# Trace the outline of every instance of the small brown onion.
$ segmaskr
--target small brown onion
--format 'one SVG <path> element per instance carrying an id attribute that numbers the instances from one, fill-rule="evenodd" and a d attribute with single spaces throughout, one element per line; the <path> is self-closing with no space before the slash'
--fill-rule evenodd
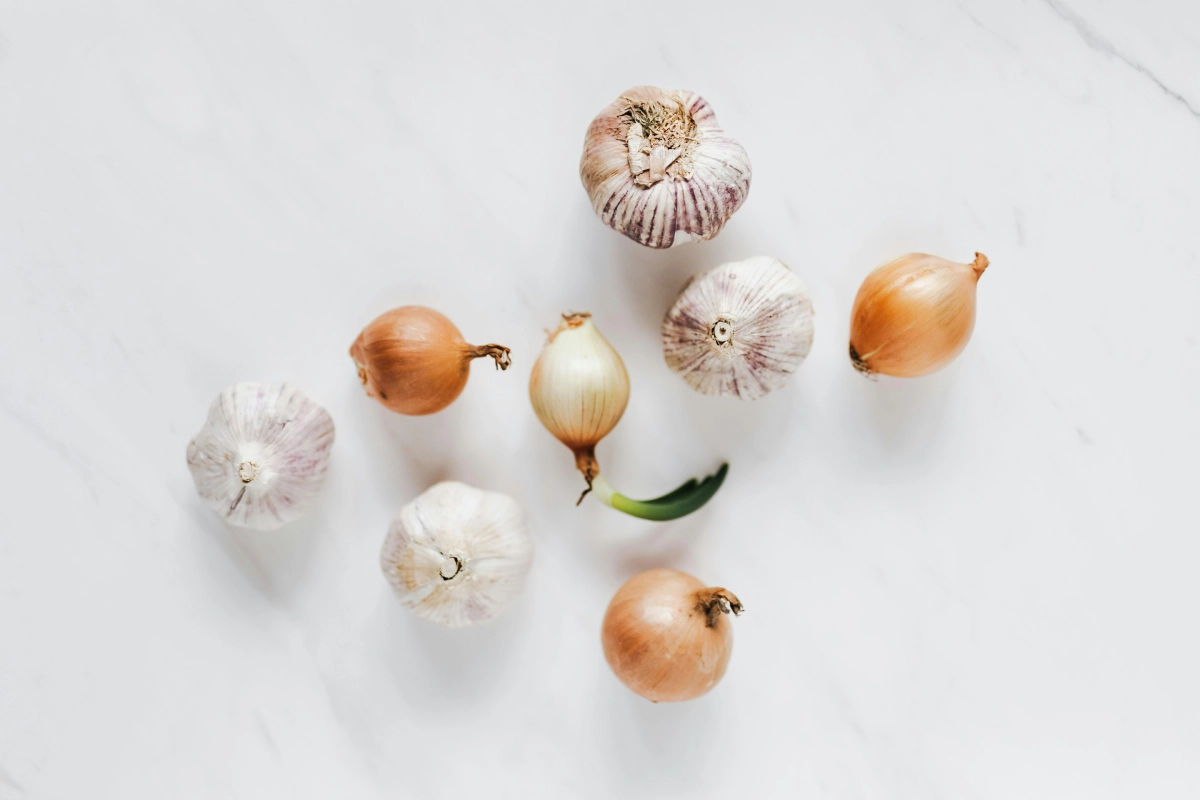
<path id="1" fill-rule="evenodd" d="M 511 362 L 509 348 L 495 344 L 476 346 L 466 343 L 456 326 L 445 316 L 430 308 L 419 306 L 404 306 L 387 311 L 366 326 L 351 346 L 350 352 L 368 396 L 375 397 L 390 410 L 407 415 L 429 414 L 443 409 L 457 398 L 467 383 L 471 360 L 486 356 L 493 358 L 498 368 L 507 369 Z"/>
<path id="2" fill-rule="evenodd" d="M 853 305 L 849 349 L 850 358 L 856 369 L 868 375 L 879 373 L 899 377 L 916 377 L 934 372 L 953 360 L 967 344 L 974 326 L 977 281 L 988 265 L 987 257 L 978 252 L 972 264 L 955 263 L 932 255 L 914 253 L 897 258 L 872 272 L 861 285 Z"/>
<path id="3" fill-rule="evenodd" d="M 618 590 L 610 603 L 602 625 L 602 643 L 606 658 L 615 675 L 632 691 L 654 702 L 665 702 L 689 700 L 704 694 L 714 687 L 724 675 L 732 649 L 732 627 L 725 615 L 742 613 L 743 608 L 737 597 L 722 587 L 709 587 L 691 575 L 677 570 L 659 568 L 645 571 L 633 577 Z"/>

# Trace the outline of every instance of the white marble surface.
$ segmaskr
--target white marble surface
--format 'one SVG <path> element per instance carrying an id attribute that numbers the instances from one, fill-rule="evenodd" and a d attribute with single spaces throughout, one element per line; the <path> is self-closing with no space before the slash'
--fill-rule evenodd
<path id="1" fill-rule="evenodd" d="M 2 2 L 0 9 L 0 399 L 4 512 L 0 536 L 0 798 L 546 797 L 1193 798 L 1200 795 L 1200 588 L 1195 514 L 1200 268 L 1200 10 L 1184 0 L 759 4 L 692 3 L 411 5 L 387 2 Z M 594 219 L 575 171 L 589 118 L 626 86 L 647 82 L 698 89 L 749 151 L 756 173 L 748 202 L 716 241 L 652 253 L 624 240 Z M 488 629 L 443 631 L 413 618 L 390 597 L 376 558 L 391 513 L 445 475 L 514 494 L 529 509 L 539 550 L 527 591 L 511 614 Z M 339 427 L 330 480 L 316 514 L 273 535 L 229 531 L 198 502 L 184 463 L 185 445 L 224 384 L 255 377 L 292 379 L 329 407 Z M 657 322 L 688 274 L 758 252 L 785 259 L 812 288 L 818 315 L 814 352 L 787 389 L 751 406 L 696 396 L 661 362 Z M 706 510 L 662 527 L 573 501 L 580 484 L 568 454 L 529 413 L 525 384 L 544 329 L 562 309 L 588 307 L 629 364 L 635 390 L 626 418 L 599 450 L 608 474 L 631 494 L 652 494 L 729 458 L 730 480 Z M 729 673 L 715 692 L 691 704 L 656 707 L 628 693 L 607 671 L 598 626 L 610 593 L 639 566 L 669 563 L 735 589 L 746 602 Z M 914 249 L 967 260 L 976 248 L 990 255 L 973 342 L 951 369 L 921 381 L 861 380 L 845 358 L 849 307 L 859 280 L 878 262 Z M 503 375 L 478 364 L 463 398 L 435 418 L 397 418 L 363 397 L 345 350 L 362 324 L 382 309 L 411 301 L 444 309 L 469 337 L 512 345 L 516 365 Z"/>

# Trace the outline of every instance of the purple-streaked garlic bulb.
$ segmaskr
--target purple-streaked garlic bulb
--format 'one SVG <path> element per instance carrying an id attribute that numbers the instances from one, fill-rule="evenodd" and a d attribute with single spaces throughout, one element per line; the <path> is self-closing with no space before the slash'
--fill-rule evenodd
<path id="1" fill-rule="evenodd" d="M 661 329 L 664 357 L 669 367 L 698 392 L 711 395 L 730 395 L 751 401 L 783 386 L 809 353 L 813 338 L 813 306 L 803 283 L 785 264 L 771 257 L 756 257 L 721 265 L 688 283 L 666 316 Z"/>
<path id="2" fill-rule="evenodd" d="M 688 239 L 712 239 L 747 198 L 752 171 L 745 150 L 722 130 L 710 105 L 695 92 L 641 86 L 630 89 L 599 113 L 588 128 L 579 170 L 596 214 L 609 226 L 640 243 L 653 248 L 666 248 Z"/>
<path id="3" fill-rule="evenodd" d="M 229 387 L 212 402 L 205 425 L 187 446 L 187 459 L 199 496 L 219 515 L 235 526 L 262 530 L 272 530 L 303 515 L 319 490 L 327 471 L 335 427 L 328 412 L 288 383 L 240 382 Z"/>

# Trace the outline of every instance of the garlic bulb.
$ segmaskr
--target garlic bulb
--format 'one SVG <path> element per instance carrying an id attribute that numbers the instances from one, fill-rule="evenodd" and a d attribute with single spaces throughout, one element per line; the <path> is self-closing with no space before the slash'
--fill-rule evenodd
<path id="1" fill-rule="evenodd" d="M 234 525 L 263 530 L 274 529 L 302 515 L 324 481 L 334 437 L 334 424 L 328 412 L 287 383 L 242 382 L 230 386 L 213 401 L 204 426 L 188 445 L 187 460 L 199 495 L 215 511 Z"/>
<path id="2" fill-rule="evenodd" d="M 595 445 L 613 429 L 622 416 L 629 398 L 629 378 L 620 356 L 596 328 L 587 313 L 564 314 L 558 329 L 551 334 L 531 373 L 529 391 L 535 413 L 546 428 L 573 452 L 578 470 L 583 474 L 587 485 L 578 502 L 591 492 L 606 505 L 640 518 L 663 521 L 678 518 L 703 506 L 719 490 L 729 466 L 723 463 L 717 472 L 699 481 L 692 479 L 668 494 L 651 500 L 633 500 L 615 491 L 601 474 L 595 454 Z"/>
<path id="3" fill-rule="evenodd" d="M 522 510 L 514 499 L 504 494 L 477 489 L 458 482 L 438 482 L 400 510 L 393 521 L 381 551 L 381 569 L 402 602 L 424 618 L 453 628 L 485 622 L 505 610 L 522 588 L 532 560 L 533 545 Z"/>
<path id="4" fill-rule="evenodd" d="M 715 113 L 705 100 L 693 92 L 642 86 L 630 89 L 599 113 L 588 128 L 580 168 L 581 178 L 597 215 L 609 226 L 644 245 L 655 248 L 670 247 L 688 238 L 707 239 L 714 237 L 743 202 L 749 191 L 751 170 L 745 150 L 718 126 Z"/>
<path id="5" fill-rule="evenodd" d="M 664 320 L 661 332 L 664 357 L 668 365 L 694 389 L 704 394 L 736 396 L 751 401 L 783 386 L 812 348 L 814 308 L 802 282 L 786 265 L 771 257 L 757 257 L 724 264 L 693 280 L 686 286 Z"/>
<path id="6" fill-rule="evenodd" d="M 854 367 L 868 376 L 879 373 L 897 377 L 918 377 L 937 371 L 954 359 L 966 346 L 974 327 L 977 282 L 989 264 L 987 257 L 977 252 L 973 263 L 965 264 L 926 254 L 912 253 L 896 259 L 876 269 L 865 279 L 856 296 L 852 310 L 849 355 Z"/>

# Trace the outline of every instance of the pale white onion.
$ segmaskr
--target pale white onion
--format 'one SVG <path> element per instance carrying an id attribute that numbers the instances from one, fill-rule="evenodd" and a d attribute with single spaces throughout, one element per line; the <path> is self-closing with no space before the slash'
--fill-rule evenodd
<path id="1" fill-rule="evenodd" d="M 575 454 L 577 466 L 590 484 L 598 473 L 594 451 L 595 445 L 615 427 L 627 407 L 630 391 L 629 377 L 621 357 L 596 327 L 588 313 L 565 314 L 558 328 L 549 338 L 532 369 L 529 387 L 530 399 L 536 415 L 545 427 Z"/>

